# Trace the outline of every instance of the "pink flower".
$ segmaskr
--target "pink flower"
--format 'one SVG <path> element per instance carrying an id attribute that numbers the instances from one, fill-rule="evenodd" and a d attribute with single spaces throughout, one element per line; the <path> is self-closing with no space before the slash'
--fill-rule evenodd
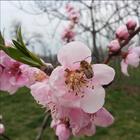
<path id="1" fill-rule="evenodd" d="M 4 134 L 5 130 L 5 128 L 3 124 L 1 122 L 0 125 L 0 135 Z"/>
<path id="2" fill-rule="evenodd" d="M 56 135 L 58 136 L 59 140 L 68 140 L 70 136 L 70 132 L 69 128 L 66 128 L 68 127 L 64 124 L 58 124 L 56 127 Z"/>
<path id="3" fill-rule="evenodd" d="M 137 26 L 137 22 L 135 20 L 131 19 L 129 19 L 126 24 L 128 30 L 135 30 L 136 26 Z"/>
<path id="4" fill-rule="evenodd" d="M 116 39 L 112 41 L 111 41 L 109 45 L 108 46 L 108 47 L 111 52 L 115 52 L 119 50 L 120 48 L 120 44 L 118 40 Z"/>
<path id="5" fill-rule="evenodd" d="M 74 8 L 72 5 L 68 4 L 66 6 L 66 11 L 69 12 L 75 9 Z"/>
<path id="6" fill-rule="evenodd" d="M 75 32 L 71 31 L 73 30 L 69 28 L 65 28 L 62 34 L 62 40 L 66 42 L 68 42 L 73 41 L 75 36 Z"/>
<path id="7" fill-rule="evenodd" d="M 125 40 L 128 39 L 129 35 L 128 29 L 127 29 L 126 25 L 123 25 L 119 27 L 116 31 L 116 37 L 121 40 Z"/>
<path id="8" fill-rule="evenodd" d="M 128 69 L 128 65 L 132 66 L 133 67 L 138 67 L 140 60 L 140 47 L 136 47 L 134 48 L 130 48 L 126 56 L 121 62 L 121 69 L 122 73 L 126 75 L 127 76 L 129 76 L 127 69 Z"/>
<path id="9" fill-rule="evenodd" d="M 86 113 L 80 109 L 72 108 L 68 108 L 63 110 L 63 114 L 60 115 L 62 115 L 59 120 L 53 120 L 51 124 L 51 127 L 55 129 L 55 132 L 58 125 L 63 124 L 67 129 L 69 132 L 71 129 L 71 133 L 76 136 L 82 136 L 86 135 L 87 136 L 91 136 L 95 134 L 96 130 L 96 126 L 106 127 L 110 125 L 114 122 L 114 119 L 112 115 L 104 108 L 102 108 L 97 112 L 93 114 L 90 114 Z M 60 132 L 63 133 L 62 131 Z M 60 134 L 62 135 L 64 134 Z M 70 135 L 70 132 L 69 133 Z"/>
<path id="10" fill-rule="evenodd" d="M 75 23 L 78 23 L 80 15 L 79 11 L 76 11 L 74 7 L 72 5 L 68 4 L 66 6 L 66 10 L 68 14 L 68 18 Z"/>
<path id="11" fill-rule="evenodd" d="M 88 47 L 83 44 L 83 43 L 74 41 L 76 42 L 72 42 L 61 48 L 58 54 L 58 60 L 62 66 L 58 66 L 52 73 L 49 79 L 49 86 L 50 84 L 52 94 L 56 97 L 59 103 L 64 106 L 71 107 L 75 107 L 83 109 L 85 112 L 89 113 L 93 113 L 98 111 L 103 106 L 104 102 L 105 95 L 105 91 L 102 85 L 106 85 L 110 83 L 114 78 L 115 73 L 113 68 L 110 67 L 104 64 L 98 64 L 90 65 L 91 59 L 91 52 Z M 82 67 L 82 65 L 81 61 L 83 61 L 84 59 L 86 64 L 85 68 Z"/>
<path id="12" fill-rule="evenodd" d="M 112 124 L 114 120 L 113 116 L 104 108 L 99 109 L 98 111 L 94 113 L 90 113 L 90 114 L 85 112 L 81 109 L 76 107 L 69 107 L 61 105 L 58 99 L 56 98 L 55 97 L 53 92 L 51 92 L 51 88 L 49 85 L 49 81 L 41 81 L 43 82 L 38 82 L 31 86 L 31 92 L 36 101 L 40 104 L 41 104 L 48 109 L 51 110 L 51 113 L 53 121 L 52 120 L 51 126 L 56 132 L 56 134 L 59 138 L 59 140 L 64 140 L 69 138 L 70 134 L 72 134 L 76 136 L 81 136 L 85 135 L 90 136 L 96 133 L 96 126 L 106 127 Z"/>
<path id="13" fill-rule="evenodd" d="M 28 65 L 22 64 L 21 63 L 14 60 L 8 56 L 8 55 L 4 53 L 6 52 L 0 51 L 0 73 L 1 71 L 0 77 L 1 75 L 0 80 L 1 85 L 0 86 L 0 90 L 7 91 L 11 94 L 15 93 L 18 89 L 19 88 L 25 86 L 29 87 L 32 84 L 36 81 L 41 80 L 41 76 L 39 76 L 44 74 L 43 72 L 36 68 L 29 67 Z"/>

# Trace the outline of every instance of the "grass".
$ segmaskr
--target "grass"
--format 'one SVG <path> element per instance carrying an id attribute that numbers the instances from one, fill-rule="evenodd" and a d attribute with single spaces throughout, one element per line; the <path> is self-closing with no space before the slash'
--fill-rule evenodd
<path id="1" fill-rule="evenodd" d="M 107 90 L 105 107 L 114 115 L 115 119 L 115 123 L 111 126 L 107 128 L 97 128 L 97 132 L 95 136 L 90 137 L 74 138 L 70 138 L 73 140 L 129 140 L 140 140 L 140 70 L 139 68 L 134 70 L 132 68 L 130 71 L 131 77 L 125 77 L 123 76 L 118 72 L 115 81 Z M 11 139 L 12 140 L 35 140 L 39 127 L 42 121 L 45 114 L 44 115 L 44 110 L 41 106 L 37 104 L 31 95 L 28 88 L 21 88 L 17 93 L 11 96 L 7 93 L 3 92 L 0 93 L 0 114 L 2 114 L 4 119 L 4 121 L 6 128 L 6 133 Z M 53 131 L 49 129 L 50 130 L 46 129 L 43 138 L 43 140 L 55 140 L 53 133 Z M 116 70 L 119 71 L 117 66 Z M 4 140 L 1 138 L 0 136 L 0 140 Z"/>

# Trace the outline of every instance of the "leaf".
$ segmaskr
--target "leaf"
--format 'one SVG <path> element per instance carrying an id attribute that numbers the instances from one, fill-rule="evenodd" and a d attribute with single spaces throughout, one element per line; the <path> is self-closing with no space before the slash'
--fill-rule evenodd
<path id="1" fill-rule="evenodd" d="M 14 47 L 15 47 L 20 51 L 25 54 L 25 55 L 30 56 L 29 51 L 18 42 L 14 40 L 12 40 L 12 41 L 14 45 Z"/>
<path id="2" fill-rule="evenodd" d="M 23 61 L 24 60 L 27 62 L 32 64 L 32 66 L 40 67 L 42 66 L 38 63 L 27 57 L 21 57 Z"/>
<path id="3" fill-rule="evenodd" d="M 17 41 L 21 43 L 22 46 L 26 48 L 26 46 L 23 40 L 22 34 L 21 31 L 21 27 L 19 27 L 17 31 Z"/>
<path id="4" fill-rule="evenodd" d="M 5 52 L 7 54 L 12 58 L 15 60 L 16 60 L 25 64 L 29 64 L 28 65 L 40 68 L 42 66 L 31 59 L 21 52 L 15 48 L 10 48 L 12 47 L 6 48 L 3 46 L 2 48 Z"/>
<path id="5" fill-rule="evenodd" d="M 0 44 L 5 45 L 5 42 L 3 37 L 1 33 L 1 30 L 0 33 Z"/>

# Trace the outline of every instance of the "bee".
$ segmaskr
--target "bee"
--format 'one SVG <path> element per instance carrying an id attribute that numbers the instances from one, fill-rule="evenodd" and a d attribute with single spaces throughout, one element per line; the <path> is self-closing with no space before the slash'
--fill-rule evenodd
<path id="1" fill-rule="evenodd" d="M 94 75 L 92 65 L 88 63 L 85 59 L 86 59 L 90 56 L 86 57 L 84 60 L 80 61 L 79 60 L 80 64 L 80 68 L 81 69 L 77 70 L 83 72 L 87 79 L 89 79 L 93 78 Z M 75 62 L 77 63 L 79 61 Z"/>
<path id="2" fill-rule="evenodd" d="M 80 70 L 83 71 L 83 72 L 85 75 L 87 79 L 89 79 L 93 78 L 93 70 L 91 64 L 90 65 L 87 61 L 83 60 L 80 62 Z"/>

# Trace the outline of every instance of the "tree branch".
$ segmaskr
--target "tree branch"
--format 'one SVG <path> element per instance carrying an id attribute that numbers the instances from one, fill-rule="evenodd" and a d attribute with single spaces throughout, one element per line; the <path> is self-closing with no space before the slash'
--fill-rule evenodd
<path id="1" fill-rule="evenodd" d="M 140 32 L 140 27 L 139 27 L 131 34 L 130 35 L 128 39 L 121 43 L 120 44 L 120 48 L 117 52 L 113 52 L 109 54 L 108 55 L 106 59 L 104 60 L 104 64 L 110 63 L 109 62 L 113 56 L 114 56 L 118 55 L 121 51 L 121 50 L 124 46 L 128 44 L 131 39 Z"/>

